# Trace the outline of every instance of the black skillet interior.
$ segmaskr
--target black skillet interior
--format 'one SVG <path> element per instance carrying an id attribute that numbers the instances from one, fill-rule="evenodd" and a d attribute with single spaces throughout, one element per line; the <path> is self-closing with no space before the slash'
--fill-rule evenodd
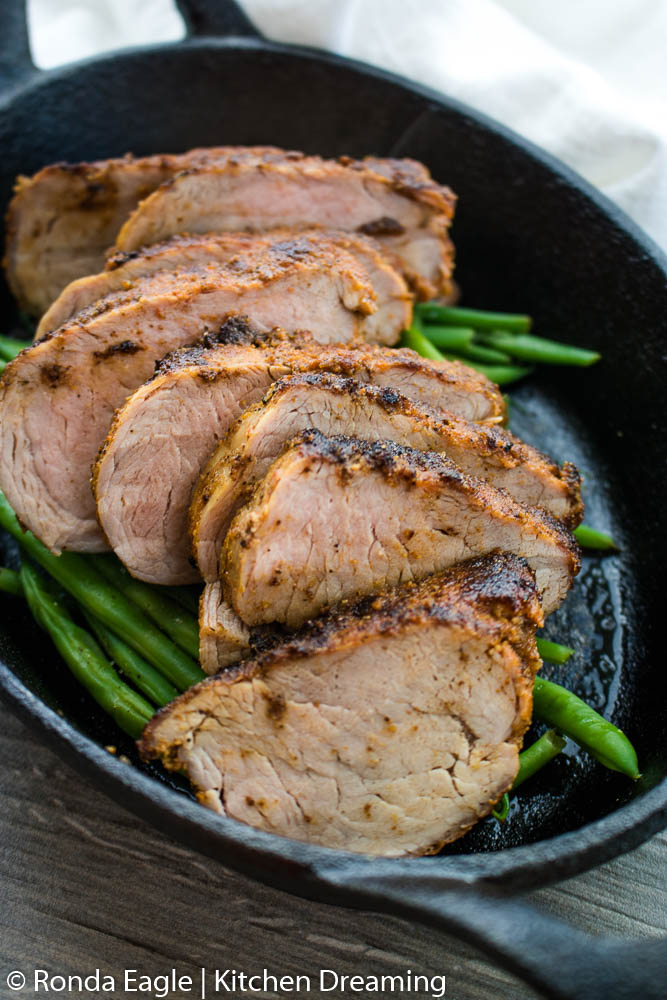
<path id="1" fill-rule="evenodd" d="M 539 842 L 588 825 L 657 785 L 667 771 L 667 730 L 662 698 L 663 665 L 661 623 L 666 545 L 663 513 L 667 291 L 664 262 L 659 252 L 616 211 L 595 198 L 582 182 L 507 132 L 464 108 L 366 68 L 309 52 L 264 44 L 254 39 L 192 39 L 183 44 L 123 53 L 50 73 L 47 87 L 37 81 L 7 103 L 0 118 L 0 204 L 7 203 L 15 176 L 54 161 L 183 150 L 196 145 L 270 143 L 333 156 L 345 153 L 417 157 L 460 195 L 455 230 L 458 278 L 467 304 L 532 313 L 539 333 L 601 350 L 605 361 L 590 370 L 545 370 L 512 393 L 512 428 L 559 459 L 572 458 L 584 472 L 588 523 L 610 530 L 623 546 L 620 556 L 585 558 L 583 571 L 564 608 L 549 621 L 548 635 L 577 647 L 577 653 L 565 667 L 545 671 L 577 691 L 626 730 L 637 748 L 644 777 L 635 785 L 579 753 L 567 752 L 518 796 L 503 827 L 489 819 L 438 858 L 417 862 L 431 873 L 456 873 L 459 856 Z M 3 602 L 0 657 L 31 692 L 99 744 L 114 744 L 134 758 L 133 750 L 73 682 L 22 606 Z M 549 879 L 594 862 L 590 850 L 577 861 L 575 840 L 572 861 L 521 875 L 520 853 L 508 869 L 517 886 Z M 637 842 L 657 825 L 656 817 L 639 828 L 629 812 L 614 851 Z M 0 301 L 5 331 L 16 323 L 13 302 L 3 286 Z M 174 817 L 187 790 L 173 794 Z M 175 819 L 174 831 L 187 836 L 187 826 Z"/>

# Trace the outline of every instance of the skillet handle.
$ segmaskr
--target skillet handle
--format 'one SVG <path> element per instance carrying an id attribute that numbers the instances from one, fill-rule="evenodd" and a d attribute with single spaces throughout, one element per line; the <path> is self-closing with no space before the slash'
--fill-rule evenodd
<path id="1" fill-rule="evenodd" d="M 262 37 L 236 0 L 176 0 L 176 5 L 184 19 L 188 36 L 212 36 L 216 37 L 239 36 L 258 38 Z"/>
<path id="2" fill-rule="evenodd" d="M 634 941 L 608 937 L 599 938 L 571 927 L 519 899 L 507 897 L 491 889 L 482 890 L 458 884 L 443 887 L 442 877 L 417 876 L 413 878 L 388 874 L 369 878 L 355 870 L 347 873 L 332 873 L 328 879 L 334 887 L 356 890 L 359 906 L 411 917 L 426 925 L 439 927 L 477 948 L 550 1000 L 663 1000 L 667 994 L 667 938 Z M 442 973 L 447 975 L 446 961 L 444 957 Z"/>
<path id="3" fill-rule="evenodd" d="M 27 0 L 0 0 L 0 97 L 26 82 L 39 71 L 32 61 L 27 23 Z M 211 36 L 222 37 L 229 36 L 262 38 L 260 34 L 235 0 L 175 0 L 184 19 L 188 36 Z"/>
<path id="4" fill-rule="evenodd" d="M 9 91 L 14 89 L 24 83 L 32 76 L 39 72 L 32 61 L 27 24 L 27 11 L 26 0 L 1 0 L 0 5 L 0 95 L 4 96 Z"/>

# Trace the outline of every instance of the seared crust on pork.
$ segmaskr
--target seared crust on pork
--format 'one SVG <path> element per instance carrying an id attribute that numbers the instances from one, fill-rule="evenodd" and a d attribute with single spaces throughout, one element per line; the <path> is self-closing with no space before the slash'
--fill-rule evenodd
<path id="1" fill-rule="evenodd" d="M 286 154 L 284 158 L 258 162 L 228 159 L 191 168 L 165 182 L 139 205 L 119 232 L 115 248 L 127 252 L 163 240 L 175 234 L 232 230 L 260 232 L 279 227 L 298 229 L 313 227 L 342 228 L 373 236 L 397 262 L 418 295 L 424 299 L 452 293 L 453 248 L 447 232 L 454 214 L 455 197 L 450 190 L 434 182 L 425 166 L 415 161 L 372 158 L 328 160 L 301 154 Z"/>
<path id="2" fill-rule="evenodd" d="M 276 621 L 294 628 L 323 609 L 350 597 L 370 594 L 412 579 L 422 579 L 465 559 L 503 549 L 525 558 L 534 570 L 545 613 L 549 614 L 562 603 L 579 568 L 579 550 L 571 534 L 545 512 L 516 503 L 508 494 L 463 473 L 448 458 L 433 452 L 422 452 L 385 441 L 372 442 L 346 437 L 326 437 L 314 429 L 298 433 L 272 465 L 247 505 L 236 514 L 225 540 L 220 565 L 225 597 L 248 626 Z"/>
<path id="3" fill-rule="evenodd" d="M 470 828 L 510 788 L 518 768 L 518 749 L 530 719 L 533 676 L 539 665 L 533 634 L 542 617 L 532 572 L 512 555 L 499 554 L 475 561 L 314 622 L 287 641 L 192 688 L 150 720 L 139 744 L 144 759 L 160 758 L 167 768 L 188 773 L 201 801 L 215 811 L 265 830 L 331 847 L 384 856 L 432 853 Z"/>
<path id="4" fill-rule="evenodd" d="M 67 286 L 43 316 L 37 328 L 36 339 L 51 331 L 97 301 L 114 292 L 128 291 L 136 280 L 163 270 L 170 271 L 229 264 L 241 257 L 261 250 L 281 264 L 302 259 L 325 246 L 341 248 L 358 261 L 367 274 L 375 294 L 375 309 L 372 320 L 366 320 L 366 328 L 375 331 L 376 337 L 368 339 L 382 339 L 382 329 L 401 330 L 410 323 L 412 298 L 401 274 L 387 261 L 372 238 L 341 232 L 307 231 L 300 233 L 284 230 L 277 230 L 267 234 L 232 233 L 176 236 L 167 241 L 127 253 L 119 253 L 109 258 L 105 270 L 76 280 Z"/>
<path id="5" fill-rule="evenodd" d="M 504 422 L 506 415 L 506 405 L 500 389 L 485 376 L 459 361 L 425 359 L 409 348 L 387 349 L 384 345 L 370 344 L 359 338 L 342 343 L 318 345 L 307 331 L 286 332 L 275 327 L 268 331 L 260 330 L 248 323 L 247 317 L 237 315 L 229 318 L 215 334 L 207 333 L 196 344 L 171 352 L 156 365 L 156 376 L 196 370 L 200 379 L 215 382 L 225 370 L 225 347 L 230 344 L 251 345 L 258 348 L 273 347 L 278 339 L 287 345 L 298 336 L 300 351 L 306 343 L 316 357 L 326 362 L 322 369 L 347 377 L 359 378 L 359 352 L 372 359 L 375 370 L 385 372 L 386 380 L 374 383 L 395 387 L 405 395 L 436 413 L 452 412 L 472 421 L 492 425 Z"/>
<path id="6" fill-rule="evenodd" d="M 431 407 L 447 407 L 486 419 L 498 419 L 502 413 L 502 396 L 485 378 L 459 364 L 427 361 L 408 350 L 390 350 L 360 343 L 320 346 L 304 335 L 291 339 L 278 332 L 259 334 L 237 319 L 225 325 L 217 344 L 209 337 L 204 344 L 168 357 L 160 365 L 154 378 L 136 391 L 117 412 L 92 476 L 99 519 L 115 551 L 139 578 L 158 583 L 185 583 L 198 579 L 187 530 L 188 512 L 192 491 L 211 452 L 242 412 L 260 399 L 272 382 L 295 371 L 313 372 L 332 371 L 384 388 L 397 389 Z"/>
<path id="7" fill-rule="evenodd" d="M 475 476 L 509 492 L 518 501 L 530 506 L 540 506 L 568 525 L 580 521 L 582 506 L 579 491 L 554 463 L 501 428 L 486 428 L 450 414 L 437 418 L 393 388 L 379 388 L 332 374 L 308 372 L 290 375 L 274 383 L 261 402 L 245 411 L 211 456 L 194 491 L 190 512 L 190 528 L 194 555 L 205 581 L 214 581 L 218 574 L 219 553 L 231 520 L 286 443 L 297 431 L 314 428 L 328 435 L 344 434 L 366 439 L 386 439 L 424 451 L 434 451 L 448 456 L 464 473 Z"/>

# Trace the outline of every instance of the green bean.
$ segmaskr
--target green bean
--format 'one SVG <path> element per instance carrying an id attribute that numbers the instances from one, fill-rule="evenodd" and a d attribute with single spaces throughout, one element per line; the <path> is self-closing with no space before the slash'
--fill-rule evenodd
<path id="1" fill-rule="evenodd" d="M 525 781 L 542 768 L 562 750 L 566 741 L 556 730 L 550 729 L 545 733 L 534 743 L 519 754 L 519 769 L 511 790 L 517 789 Z"/>
<path id="2" fill-rule="evenodd" d="M 557 729 L 570 738 L 608 768 L 625 774 L 634 780 L 640 777 L 636 753 L 632 745 L 623 732 L 603 717 L 573 693 L 562 687 L 541 677 L 536 677 L 533 694 L 534 715 L 541 721 Z"/>
<path id="3" fill-rule="evenodd" d="M 417 352 L 421 356 L 434 360 L 443 360 L 444 356 L 426 337 L 414 324 L 411 328 L 403 331 L 401 339 L 401 346 L 406 346 Z"/>
<path id="4" fill-rule="evenodd" d="M 582 548 L 601 551 L 605 551 L 618 550 L 618 546 L 610 536 L 602 532 L 596 530 L 585 524 L 580 524 L 573 533 L 579 544 Z"/>
<path id="5" fill-rule="evenodd" d="M 1 359 L 0 360 L 0 375 L 2 374 L 5 369 L 8 363 Z"/>
<path id="6" fill-rule="evenodd" d="M 490 347 L 504 351 L 519 360 L 549 364 L 587 367 L 600 360 L 601 355 L 597 352 L 550 340 L 525 334 L 517 334 L 502 329 L 479 334 L 481 342 Z"/>
<path id="7" fill-rule="evenodd" d="M 433 344 L 437 347 L 448 350 L 459 351 L 463 349 L 467 349 L 472 342 L 474 337 L 474 331 L 472 328 L 448 326 L 440 326 L 431 325 L 421 328 L 421 333 Z"/>
<path id="8" fill-rule="evenodd" d="M 123 730 L 135 739 L 139 737 L 144 727 L 154 713 L 152 706 L 142 697 L 121 680 L 106 659 L 101 649 L 89 633 L 75 624 L 61 603 L 54 597 L 45 581 L 25 560 L 19 573 L 29 606 L 38 623 L 46 630 L 77 681 L 82 684 L 104 711 L 108 713 Z"/>
<path id="9" fill-rule="evenodd" d="M 4 335 L 0 335 L 0 357 L 6 362 L 13 360 L 20 351 L 29 346 L 30 342 L 9 337 Z"/>
<path id="10" fill-rule="evenodd" d="M 427 322 L 441 323 L 447 325 L 468 326 L 478 330 L 492 330 L 501 329 L 524 333 L 530 330 L 532 321 L 529 316 L 439 305 L 432 301 L 416 305 L 416 312 L 419 318 Z"/>
<path id="11" fill-rule="evenodd" d="M 541 638 L 537 638 L 536 641 L 538 652 L 542 660 L 556 664 L 562 664 L 566 663 L 575 651 L 570 647 Z"/>
<path id="12" fill-rule="evenodd" d="M 92 615 L 84 609 L 84 615 L 90 627 L 110 659 L 129 680 L 147 696 L 154 705 L 161 707 L 176 699 L 179 692 L 153 667 L 149 664 L 130 647 Z"/>
<path id="13" fill-rule="evenodd" d="M 533 372 L 535 367 L 507 365 L 503 366 L 499 365 L 487 365 L 461 356 L 453 353 L 446 352 L 441 356 L 449 360 L 454 361 L 458 361 L 483 374 L 493 382 L 498 385 L 510 384 L 517 381 Z"/>
<path id="14" fill-rule="evenodd" d="M 552 729 L 544 734 L 534 743 L 519 754 L 519 768 L 512 786 L 511 791 L 515 791 L 521 784 L 540 770 L 562 750 L 566 741 L 559 733 Z M 492 815 L 502 823 L 508 815 L 510 805 L 509 795 L 506 793 L 500 801 L 499 805 L 493 810 Z"/>
<path id="15" fill-rule="evenodd" d="M 160 589 L 132 578 L 116 557 L 112 555 L 94 556 L 94 565 L 106 579 L 126 597 L 140 607 L 144 613 L 182 649 L 197 660 L 199 653 L 199 638 L 197 621 L 178 604 L 162 593 Z"/>
<path id="16" fill-rule="evenodd" d="M 111 585 L 94 567 L 91 558 L 68 552 L 56 557 L 30 532 L 23 531 L 4 495 L 0 491 L 0 525 L 17 539 L 23 548 L 83 606 L 154 666 L 181 691 L 206 677 L 197 664 L 151 623 L 141 610 Z"/>
<path id="17" fill-rule="evenodd" d="M 0 335 L 0 356 L 6 361 L 12 361 L 20 352 L 32 343 L 28 340 L 22 340 L 4 335 Z"/>
<path id="18" fill-rule="evenodd" d="M 501 823 L 505 821 L 509 812 L 510 804 L 509 796 L 506 792 L 493 810 L 491 815 Z"/>
<path id="19" fill-rule="evenodd" d="M 23 596 L 23 589 L 20 578 L 19 573 L 4 567 L 0 567 L 0 591 L 6 593 L 16 596 Z"/>
<path id="20" fill-rule="evenodd" d="M 495 349 L 480 345 L 475 342 L 457 352 L 463 357 L 486 364 L 497 365 L 504 365 L 513 363 L 510 355 L 504 352 Z"/>

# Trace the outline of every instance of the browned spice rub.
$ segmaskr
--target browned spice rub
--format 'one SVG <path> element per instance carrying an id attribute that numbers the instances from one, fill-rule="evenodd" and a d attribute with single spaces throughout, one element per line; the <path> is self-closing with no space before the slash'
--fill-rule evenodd
<path id="1" fill-rule="evenodd" d="M 460 471 L 454 463 L 434 452 L 422 452 L 386 441 L 366 441 L 350 437 L 327 437 L 316 431 L 306 431 L 296 435 L 271 467 L 248 503 L 235 516 L 221 552 L 221 575 L 226 599 L 247 626 L 277 621 L 293 627 L 346 597 L 369 594 L 410 579 L 420 579 L 463 560 L 497 550 L 507 550 L 525 558 L 533 568 L 546 615 L 562 603 L 579 568 L 578 548 L 571 534 L 545 512 L 518 504 L 508 494 Z"/>
<path id="2" fill-rule="evenodd" d="M 329 160 L 316 156 L 290 154 L 281 160 L 275 157 L 257 164 L 249 158 L 235 162 L 228 160 L 196 166 L 172 178 L 141 203 L 122 228 L 115 243 L 119 251 L 131 251 L 179 233 L 243 230 L 262 232 L 281 226 L 297 230 L 310 227 L 338 228 L 373 236 L 398 265 L 420 299 L 452 293 L 453 249 L 448 233 L 457 199 L 449 189 L 435 182 L 426 167 L 417 161 L 374 158 Z"/>
<path id="3" fill-rule="evenodd" d="M 241 269 L 245 258 L 261 249 L 267 266 L 286 269 L 316 253 L 327 239 L 358 262 L 369 277 L 374 291 L 376 308 L 373 319 L 375 327 L 402 329 L 411 322 L 412 297 L 403 278 L 382 253 L 375 241 L 358 234 L 307 230 L 300 232 L 275 230 L 265 234 L 234 233 L 230 232 L 190 236 L 178 235 L 164 242 L 130 252 L 117 254 L 108 261 L 104 271 L 74 280 L 62 292 L 42 317 L 36 331 L 37 340 L 112 293 L 130 290 L 136 281 L 160 271 L 184 270 L 194 267 L 215 268 L 218 264 Z"/>

